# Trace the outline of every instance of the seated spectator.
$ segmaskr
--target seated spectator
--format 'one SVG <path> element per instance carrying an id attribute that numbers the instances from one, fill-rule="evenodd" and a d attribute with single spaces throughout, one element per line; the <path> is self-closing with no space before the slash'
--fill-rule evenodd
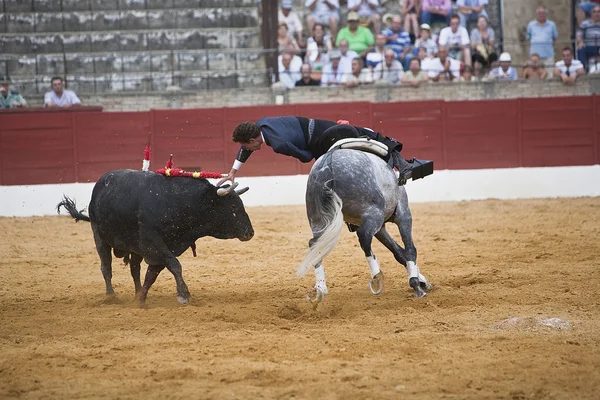
<path id="1" fill-rule="evenodd" d="M 351 73 L 345 73 L 342 79 L 342 84 L 347 87 L 354 87 L 360 85 L 369 84 L 373 83 L 372 71 L 368 68 L 364 68 L 362 59 L 358 57 L 352 61 L 352 68 Z"/>
<path id="2" fill-rule="evenodd" d="M 457 60 L 448 57 L 448 49 L 444 46 L 439 46 L 438 51 L 438 57 L 432 60 L 429 65 L 428 76 L 431 81 L 440 82 L 452 81 L 459 78 L 460 76 L 461 63 Z"/>
<path id="3" fill-rule="evenodd" d="M 421 22 L 430 25 L 434 22 L 443 22 L 447 26 L 450 22 L 450 16 L 452 8 L 451 0 L 423 0 L 422 5 Z"/>
<path id="4" fill-rule="evenodd" d="M 0 108 L 28 108 L 28 105 L 25 99 L 17 92 L 9 89 L 11 82 L 10 78 L 4 75 L 0 75 Z"/>
<path id="5" fill-rule="evenodd" d="M 311 76 L 312 74 L 312 70 L 310 65 L 306 63 L 302 65 L 301 70 L 301 79 L 297 81 L 295 85 L 296 87 L 313 86 L 320 86 L 320 80 L 313 79 Z"/>
<path id="6" fill-rule="evenodd" d="M 454 58 L 459 59 L 462 53 L 462 60 L 466 65 L 471 65 L 470 39 L 466 28 L 460 26 L 460 20 L 457 15 L 453 15 L 450 19 L 450 26 L 443 28 L 440 33 L 438 40 L 438 45 L 448 47 L 450 58 Z"/>
<path id="7" fill-rule="evenodd" d="M 339 18 L 339 0 L 305 0 L 305 7 L 309 8 L 311 12 L 306 18 L 308 30 L 312 32 L 314 23 L 318 23 L 324 26 L 329 26 L 332 39 L 334 42 L 337 35 Z"/>
<path id="8" fill-rule="evenodd" d="M 420 27 L 420 37 L 415 41 L 414 50 L 415 55 L 420 47 L 424 47 L 428 53 L 429 57 L 435 57 L 437 53 L 437 43 L 431 37 L 431 27 L 427 24 L 422 24 Z"/>
<path id="9" fill-rule="evenodd" d="M 541 59 L 541 65 L 547 69 L 548 74 L 552 75 L 552 69 L 554 65 L 554 43 L 558 37 L 558 32 L 555 23 L 552 21 L 547 19 L 547 9 L 541 6 L 536 9 L 536 20 L 530 21 L 528 24 L 526 34 L 530 44 L 529 55 L 538 54 Z"/>
<path id="10" fill-rule="evenodd" d="M 280 56 L 281 58 L 281 65 L 278 72 L 279 81 L 283 84 L 289 89 L 296 87 L 296 82 L 301 79 L 300 69 L 301 67 L 297 69 L 292 67 L 292 58 L 293 56 L 289 53 L 285 53 Z"/>
<path id="11" fill-rule="evenodd" d="M 378 12 L 379 4 L 379 0 L 347 0 L 347 7 L 349 11 L 353 11 L 358 13 L 360 19 L 360 23 L 368 26 L 372 26 L 375 33 L 381 32 L 381 16 Z"/>
<path id="12" fill-rule="evenodd" d="M 340 50 L 334 49 L 330 55 L 330 62 L 323 67 L 323 72 L 321 79 L 321 87 L 336 87 L 340 84 L 345 73 L 346 73 L 340 64 L 341 54 Z"/>
<path id="13" fill-rule="evenodd" d="M 312 31 L 312 35 L 307 40 L 307 48 L 306 57 L 310 58 L 312 53 L 316 53 L 319 52 L 323 53 L 327 53 L 331 51 L 333 47 L 330 35 L 326 34 L 324 26 L 321 24 L 317 23 L 313 25 Z"/>
<path id="14" fill-rule="evenodd" d="M 463 69 L 462 73 L 458 81 L 463 82 L 474 82 L 479 81 L 477 77 L 473 75 L 473 67 L 468 65 L 465 65 Z"/>
<path id="15" fill-rule="evenodd" d="M 473 63 L 480 62 L 482 66 L 487 67 L 493 63 L 498 59 L 494 45 L 495 45 L 495 35 L 493 29 L 488 26 L 486 17 L 480 16 L 477 21 L 477 28 L 472 29 L 470 38 L 472 53 L 472 59 Z"/>
<path id="16" fill-rule="evenodd" d="M 45 107 L 50 107 L 69 108 L 69 107 L 81 105 L 81 101 L 73 91 L 65 89 L 63 89 L 63 79 L 60 77 L 53 77 L 51 80 L 52 91 L 45 93 L 44 100 Z"/>
<path id="17" fill-rule="evenodd" d="M 401 29 L 401 17 L 396 15 L 392 17 L 391 26 L 383 30 L 382 33 L 387 38 L 387 47 L 393 50 L 398 55 L 398 59 L 403 65 L 408 67 L 410 60 L 413 56 L 411 49 L 411 42 L 409 33 Z"/>
<path id="18" fill-rule="evenodd" d="M 283 54 L 287 53 L 288 55 L 289 53 L 292 58 L 290 69 L 294 71 L 299 71 L 302 65 L 303 64 L 302 59 L 300 56 L 296 55 L 296 47 L 289 43 Z M 281 70 L 282 66 L 282 57 L 281 53 L 278 57 L 278 70 Z"/>
<path id="19" fill-rule="evenodd" d="M 341 53 L 341 60 L 340 62 L 343 68 L 346 72 L 350 72 L 351 68 L 352 60 L 360 56 L 356 52 L 349 49 L 349 44 L 346 39 L 342 39 L 339 43 L 338 48 Z"/>
<path id="20" fill-rule="evenodd" d="M 278 26 L 278 37 L 277 35 L 278 47 L 279 53 L 282 53 L 286 51 L 289 45 L 293 46 L 295 50 L 295 54 L 299 54 L 300 50 L 299 46 L 295 39 L 288 35 L 288 27 L 286 23 L 279 23 Z"/>
<path id="21" fill-rule="evenodd" d="M 433 67 L 434 57 L 430 56 L 426 47 L 421 46 L 418 50 L 418 57 L 420 61 L 420 67 L 425 73 L 429 73 L 429 72 Z"/>
<path id="22" fill-rule="evenodd" d="M 466 28 L 469 21 L 475 21 L 481 16 L 485 17 L 487 22 L 488 16 L 484 6 L 488 4 L 488 0 L 457 0 L 456 4 L 458 7 L 458 13 L 460 20 L 460 26 Z"/>
<path id="23" fill-rule="evenodd" d="M 561 80 L 565 85 L 571 85 L 575 83 L 577 77 L 585 75 L 584 65 L 578 60 L 573 60 L 573 53 L 570 47 L 565 47 L 562 51 L 562 60 L 558 61 L 555 65 L 554 76 Z"/>
<path id="24" fill-rule="evenodd" d="M 416 88 L 423 82 L 429 81 L 427 73 L 421 70 L 421 62 L 419 58 L 412 58 L 410 64 L 410 68 L 404 75 L 402 79 L 402 83 L 406 83 Z"/>
<path id="25" fill-rule="evenodd" d="M 352 11 L 348 13 L 347 20 L 348 25 L 339 31 L 336 41 L 336 46 L 339 46 L 342 40 L 348 40 L 349 49 L 357 53 L 360 57 L 364 58 L 369 51 L 374 47 L 374 37 L 371 31 L 367 28 L 359 24 L 359 16 L 357 12 Z"/>
<path id="26" fill-rule="evenodd" d="M 497 80 L 510 80 L 514 81 L 518 80 L 518 75 L 516 69 L 511 66 L 511 62 L 512 60 L 510 54 L 506 52 L 503 52 L 498 59 L 500 66 L 490 71 L 490 78 Z"/>
<path id="27" fill-rule="evenodd" d="M 524 79 L 536 80 L 540 79 L 543 80 L 547 79 L 548 75 L 547 71 L 542 65 L 541 61 L 541 57 L 536 53 L 532 54 L 527 62 L 523 75 Z"/>
<path id="28" fill-rule="evenodd" d="M 396 59 L 397 55 L 392 49 L 386 49 L 384 56 L 384 61 L 378 64 L 373 71 L 373 77 L 374 81 L 379 81 L 386 82 L 392 85 L 399 85 L 404 74 L 404 70 L 401 63 Z"/>
<path id="29" fill-rule="evenodd" d="M 278 14 L 278 22 L 287 24 L 288 29 L 288 33 L 291 37 L 296 39 L 297 44 L 301 47 L 305 46 L 303 39 L 303 28 L 302 23 L 296 11 L 292 10 L 292 0 L 281 0 L 281 7 Z"/>
<path id="30" fill-rule="evenodd" d="M 586 69 L 588 66 L 588 61 L 592 58 L 594 58 L 593 65 L 600 57 L 600 4 L 593 7 L 591 14 L 591 19 L 585 20 L 580 26 L 577 32 L 577 41 L 578 57 Z"/>
<path id="31" fill-rule="evenodd" d="M 366 66 L 372 71 L 378 64 L 384 60 L 385 45 L 387 41 L 385 36 L 382 34 L 377 34 L 375 38 L 375 47 L 367 54 L 366 59 Z"/>
<path id="32" fill-rule="evenodd" d="M 402 10 L 402 17 L 404 20 L 404 31 L 410 35 L 411 31 L 415 38 L 418 38 L 420 36 L 419 23 L 419 16 L 421 12 L 421 0 L 405 0 L 404 6 Z"/>

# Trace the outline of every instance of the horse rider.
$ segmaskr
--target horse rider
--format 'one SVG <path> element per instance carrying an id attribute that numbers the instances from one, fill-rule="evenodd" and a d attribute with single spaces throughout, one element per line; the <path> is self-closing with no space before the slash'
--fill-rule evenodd
<path id="1" fill-rule="evenodd" d="M 232 137 L 233 141 L 241 145 L 231 170 L 217 185 L 218 187 L 226 181 L 234 182 L 236 174 L 252 153 L 261 149 L 263 143 L 271 147 L 277 153 L 291 156 L 305 163 L 318 158 L 329 150 L 329 149 L 337 140 L 347 138 L 367 137 L 385 144 L 388 148 L 388 155 L 383 159 L 399 171 L 398 185 L 404 185 L 409 178 L 418 179 L 433 172 L 424 172 L 413 173 L 413 168 L 422 165 L 422 161 L 414 159 L 410 162 L 404 159 L 400 154 L 403 145 L 392 138 L 386 137 L 368 128 L 353 126 L 342 120 L 338 123 L 331 121 L 292 116 L 283 117 L 268 117 L 260 119 L 256 123 L 250 122 L 240 123 L 234 130 Z"/>

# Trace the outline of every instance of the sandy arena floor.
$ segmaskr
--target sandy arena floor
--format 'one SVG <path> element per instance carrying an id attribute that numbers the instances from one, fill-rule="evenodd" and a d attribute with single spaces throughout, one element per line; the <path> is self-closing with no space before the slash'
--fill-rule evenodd
<path id="1" fill-rule="evenodd" d="M 199 239 L 197 259 L 188 251 L 180 258 L 193 299 L 189 306 L 177 304 L 173 275 L 164 270 L 149 294 L 148 309 L 140 309 L 134 299 L 130 270 L 119 262 L 112 265 L 116 298 L 107 301 L 89 224 L 62 217 L 0 219 L 0 398 L 114 399 L 143 398 L 230 399 L 234 398 L 415 399 L 597 399 L 600 379 L 600 198 L 576 199 L 413 204 L 414 232 L 421 270 L 435 286 L 425 299 L 413 299 L 405 271 L 379 243 L 374 246 L 386 277 L 384 293 L 377 298 L 368 291 L 368 267 L 354 235 L 346 231 L 325 264 L 330 294 L 315 312 L 305 300 L 306 289 L 314 284 L 314 274 L 299 280 L 294 275 L 310 235 L 303 207 L 253 208 L 248 210 L 257 234 L 250 242 Z"/>

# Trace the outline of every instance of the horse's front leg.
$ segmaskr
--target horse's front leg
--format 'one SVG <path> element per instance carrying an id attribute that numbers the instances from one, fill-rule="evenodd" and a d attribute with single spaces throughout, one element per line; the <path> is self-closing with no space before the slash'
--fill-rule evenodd
<path id="1" fill-rule="evenodd" d="M 376 257 L 372 251 L 372 241 L 374 236 L 380 229 L 383 224 L 383 217 L 381 216 L 365 219 L 357 231 L 358 238 L 361 248 L 364 252 L 368 264 L 370 269 L 371 279 L 369 284 L 372 294 L 379 295 L 383 289 L 383 272 L 381 271 L 379 263 Z"/>

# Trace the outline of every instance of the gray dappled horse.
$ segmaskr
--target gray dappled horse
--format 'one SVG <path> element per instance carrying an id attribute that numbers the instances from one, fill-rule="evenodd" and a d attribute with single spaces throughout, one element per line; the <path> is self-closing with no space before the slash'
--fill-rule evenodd
<path id="1" fill-rule="evenodd" d="M 417 253 L 412 238 L 412 218 L 405 188 L 398 185 L 395 173 L 382 158 L 373 154 L 353 149 L 336 149 L 328 152 L 318 159 L 311 170 L 308 179 L 306 198 L 307 213 L 313 236 L 309 243 L 309 248 L 297 271 L 297 275 L 301 277 L 314 267 L 317 282 L 307 297 L 314 305 L 321 301 L 328 292 L 322 259 L 335 248 L 345 222 L 358 226 L 357 234 L 361 247 L 365 254 L 371 273 L 370 289 L 373 294 L 380 294 L 383 288 L 383 275 L 371 247 L 373 237 L 377 238 L 382 244 L 392 252 L 396 260 L 407 268 L 409 283 L 416 297 L 423 297 L 431 286 L 420 272 L 416 262 Z M 393 222 L 398 226 L 405 248 L 396 243 L 385 227 L 385 222 Z"/>

